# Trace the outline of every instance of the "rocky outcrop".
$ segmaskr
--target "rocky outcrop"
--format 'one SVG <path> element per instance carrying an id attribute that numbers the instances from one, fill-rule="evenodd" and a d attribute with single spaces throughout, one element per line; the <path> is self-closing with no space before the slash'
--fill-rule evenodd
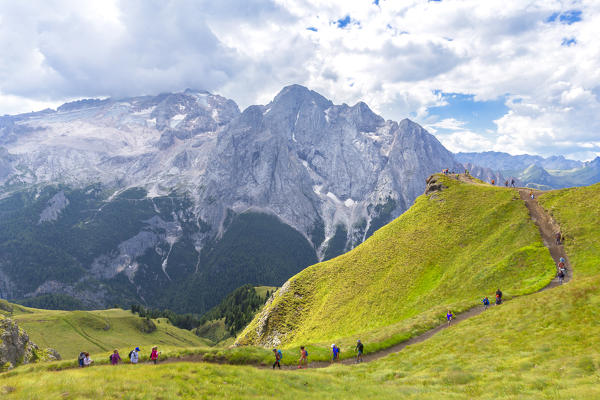
<path id="1" fill-rule="evenodd" d="M 9 318 L 0 315 L 0 371 L 12 368 L 19 365 L 31 363 L 43 360 L 43 361 L 60 360 L 60 356 L 55 350 L 51 349 L 42 350 L 34 343 L 30 339 L 26 332 L 19 328 L 17 324 Z"/>

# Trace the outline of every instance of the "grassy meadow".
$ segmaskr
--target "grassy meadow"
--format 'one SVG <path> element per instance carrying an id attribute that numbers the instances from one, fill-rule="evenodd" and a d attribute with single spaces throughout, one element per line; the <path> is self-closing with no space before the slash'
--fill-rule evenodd
<path id="1" fill-rule="evenodd" d="M 11 305 L 12 313 L 3 312 L 18 323 L 19 327 L 27 332 L 33 342 L 42 348 L 51 347 L 58 351 L 63 359 L 75 359 L 81 351 L 88 351 L 94 357 L 108 358 L 108 353 L 115 349 L 119 349 L 122 357 L 137 345 L 149 354 L 151 345 L 156 345 L 162 348 L 175 348 L 201 346 L 208 346 L 211 342 L 197 336 L 190 331 L 178 328 L 170 324 L 168 320 L 163 318 L 152 320 L 157 329 L 149 334 L 143 331 L 144 319 L 122 309 L 114 309 L 91 311 L 67 311 L 34 309 L 17 305 Z"/>
<path id="2" fill-rule="evenodd" d="M 359 338 L 366 342 L 368 351 L 390 346 L 441 323 L 448 308 L 458 313 L 477 305 L 484 295 L 491 296 L 499 286 L 507 297 L 534 292 L 547 284 L 555 274 L 554 263 L 517 192 L 512 189 L 462 183 L 448 177 L 438 176 L 442 183 L 449 188 L 439 192 L 419 197 L 408 211 L 353 250 L 334 259 L 309 267 L 289 280 L 265 309 L 269 316 L 262 335 L 257 334 L 258 322 L 264 315 L 259 314 L 240 336 L 238 342 L 244 344 L 262 344 L 270 342 L 269 338 L 277 337 L 285 348 L 297 347 L 301 344 L 312 343 L 328 347 L 334 340 L 347 348 Z"/>
<path id="3" fill-rule="evenodd" d="M 349 366 L 337 365 L 322 369 L 272 371 L 255 367 L 186 362 L 138 365 L 102 366 L 53 372 L 66 362 L 44 363 L 24 366 L 0 375 L 0 396 L 7 399 L 68 399 L 91 398 L 156 399 L 186 398 L 259 399 L 330 399 L 334 398 L 355 399 L 374 398 L 385 399 L 591 399 L 600 398 L 600 249 L 599 211 L 600 184 L 590 187 L 549 192 L 540 196 L 540 201 L 560 223 L 566 238 L 567 253 L 575 271 L 574 279 L 559 287 L 526 296 L 514 297 L 509 301 L 442 331 L 423 342 L 409 346 L 401 352 L 367 364 Z M 452 231 L 442 237 L 454 244 L 469 239 L 477 244 L 454 247 L 462 261 L 474 256 L 460 255 L 464 251 L 474 254 L 487 248 L 489 265 L 511 269 L 499 254 L 505 252 L 507 258 L 522 253 L 521 248 L 537 250 L 538 237 L 530 232 L 527 223 L 518 218 L 522 213 L 518 201 L 502 196 L 513 195 L 511 190 L 476 186 L 468 187 L 447 181 L 452 191 L 473 191 L 469 196 L 481 195 L 480 199 L 496 200 L 498 209 L 490 208 L 487 216 L 454 214 L 447 220 L 480 221 L 490 219 L 490 238 L 482 231 L 474 231 L 472 235 L 482 234 L 480 240 L 452 237 Z M 215 359 L 234 363 L 270 361 L 269 350 L 252 347 L 229 349 L 171 349 L 167 353 L 181 356 L 204 353 Z M 509 274 L 516 282 L 502 287 L 510 294 L 519 294 L 534 288 L 548 277 L 546 255 L 540 251 L 537 261 L 538 280 L 528 276 L 526 265 L 519 265 L 522 271 Z M 316 273 L 326 268 L 345 279 L 344 270 L 329 262 L 311 268 L 315 290 L 320 290 L 324 278 Z M 457 282 L 453 299 L 463 296 L 469 301 L 469 284 L 478 281 L 476 269 L 461 276 L 466 285 Z M 501 241 L 506 232 L 497 232 L 501 214 L 510 220 L 519 235 L 511 236 L 514 246 Z M 326 305 L 317 303 L 310 295 L 310 281 L 291 292 L 302 296 L 294 306 L 302 305 L 301 298 L 312 300 L 311 306 L 319 305 L 324 319 L 328 317 Z M 452 193 L 439 193 L 437 199 L 420 198 L 416 207 L 431 207 L 437 202 L 450 206 Z M 361 270 L 360 278 L 351 282 L 361 289 L 355 295 L 370 289 L 371 275 Z M 377 246 L 370 249 L 381 260 L 405 260 L 397 255 L 384 258 Z M 295 348 L 291 347 L 284 355 L 284 362 L 295 362 Z M 450 264 L 458 263 L 449 254 L 451 246 L 438 244 L 446 254 Z M 309 346 L 310 358 L 321 357 L 319 346 Z M 400 331 L 401 322 L 380 328 L 389 330 L 389 334 Z M 381 243 L 400 239 L 381 235 L 389 226 L 377 233 Z M 383 298 L 388 299 L 392 287 L 383 285 Z M 369 305 L 369 310 L 379 318 L 379 305 Z M 490 244 L 495 240 L 506 247 L 498 250 Z M 319 317 L 316 312 L 312 319 L 302 320 L 311 325 Z M 472 200 L 463 199 L 465 209 L 473 206 Z M 436 288 L 448 286 L 443 279 L 438 279 Z M 318 338 L 321 333 L 309 331 L 303 333 Z M 446 220 L 439 230 L 451 229 Z M 421 280 L 416 280 L 415 287 L 426 287 Z M 428 245 L 423 253 L 432 252 L 434 245 Z M 420 229 L 438 230 L 434 227 L 419 225 Z M 361 267 L 346 260 L 346 267 Z M 391 306 L 381 305 L 389 316 Z M 412 293 L 401 285 L 399 291 Z M 463 208 L 456 203 L 452 211 Z M 482 277 L 494 271 L 482 271 Z M 404 320 L 414 322 L 415 315 Z M 379 271 L 374 271 L 373 278 L 377 278 Z M 486 265 L 482 256 L 478 261 Z"/>

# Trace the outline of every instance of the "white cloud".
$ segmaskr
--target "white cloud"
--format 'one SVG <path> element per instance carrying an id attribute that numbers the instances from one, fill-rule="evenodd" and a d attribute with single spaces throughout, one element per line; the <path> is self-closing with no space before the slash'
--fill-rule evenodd
<path id="1" fill-rule="evenodd" d="M 434 129 L 454 149 L 486 150 L 493 149 L 514 152 L 576 154 L 580 159 L 600 151 L 594 144 L 600 136 L 600 47 L 596 44 L 600 33 L 600 3 L 565 0 L 542 0 L 530 3 L 519 0 L 475 0 L 431 2 L 417 0 L 401 1 L 381 0 L 378 7 L 368 0 L 346 1 L 305 0 L 141 1 L 92 1 L 56 0 L 41 2 L 0 2 L 0 113 L 27 111 L 35 104 L 51 104 L 74 97 L 121 96 L 179 90 L 188 87 L 210 90 L 231 97 L 243 106 L 267 102 L 286 84 L 301 83 L 338 102 L 354 103 L 362 99 L 386 118 L 400 119 L 408 116 Z M 436 120 L 426 110 L 444 104 L 439 92 L 471 94 L 475 100 L 490 100 L 507 97 L 508 112 L 497 120 L 497 132 L 470 132 L 464 124 L 449 127 L 452 119 Z M 546 22 L 551 14 L 575 8 L 582 10 L 581 21 L 568 25 L 558 21 Z M 350 17 L 352 22 L 340 30 L 336 20 Z M 576 43 L 566 47 L 562 45 L 564 38 L 575 39 Z M 15 104 L 16 99 L 23 99 L 22 108 Z M 454 131 L 448 136 L 443 129 Z"/>

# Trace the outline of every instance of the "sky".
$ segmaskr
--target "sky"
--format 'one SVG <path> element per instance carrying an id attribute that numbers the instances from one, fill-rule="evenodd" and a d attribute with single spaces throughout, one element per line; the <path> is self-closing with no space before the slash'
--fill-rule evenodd
<path id="1" fill-rule="evenodd" d="M 336 103 L 354 104 L 362 100 L 386 119 L 400 120 L 407 117 L 423 125 L 451 151 L 502 151 L 514 154 L 562 155 L 585 161 L 600 155 L 600 1 L 518 0 L 444 0 L 438 1 L 394 0 L 193 0 L 100 0 L 60 0 L 18 1 L 0 0 L 0 115 L 52 108 L 72 99 L 97 97 L 121 97 L 179 91 L 188 88 L 207 90 L 235 100 L 241 108 L 269 102 L 285 85 L 296 83 L 313 89 Z"/>

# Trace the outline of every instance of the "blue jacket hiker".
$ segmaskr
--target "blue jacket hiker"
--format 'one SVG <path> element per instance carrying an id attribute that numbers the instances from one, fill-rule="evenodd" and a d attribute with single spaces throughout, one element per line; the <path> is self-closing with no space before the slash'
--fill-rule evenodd
<path id="1" fill-rule="evenodd" d="M 333 356 L 332 361 L 339 361 L 339 357 L 340 349 L 337 345 L 333 344 L 332 345 L 332 354 Z"/>
<path id="2" fill-rule="evenodd" d="M 281 368 L 280 362 L 282 358 L 282 351 L 275 348 L 273 350 L 275 357 L 275 361 L 273 364 L 273 368 L 274 370 L 276 365 L 280 370 Z"/>

